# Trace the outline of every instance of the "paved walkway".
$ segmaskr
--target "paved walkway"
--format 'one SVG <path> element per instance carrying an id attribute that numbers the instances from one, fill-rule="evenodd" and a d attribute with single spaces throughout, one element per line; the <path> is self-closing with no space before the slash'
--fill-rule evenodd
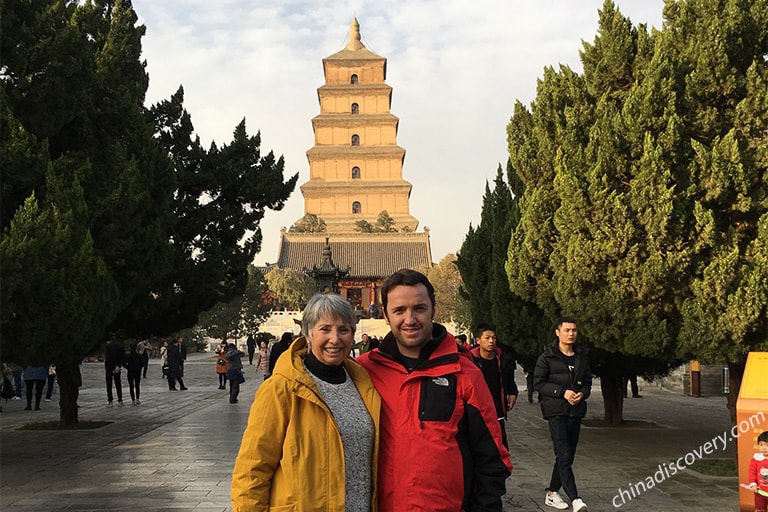
<path id="1" fill-rule="evenodd" d="M 0 509 L 16 511 L 228 511 L 232 465 L 248 415 L 252 394 L 260 381 L 253 367 L 246 367 L 248 381 L 242 386 L 240 404 L 229 404 L 225 391 L 219 391 L 213 354 L 192 354 L 184 368 L 189 391 L 169 393 L 156 359 L 151 361 L 149 378 L 142 381 L 142 405 L 131 406 L 126 384 L 127 406 L 107 408 L 102 363 L 83 363 L 80 420 L 110 420 L 114 423 L 93 431 L 22 431 L 17 428 L 31 421 L 58 420 L 57 394 L 54 402 L 43 402 L 41 411 L 24 411 L 25 401 L 7 401 L 0 416 Z M 737 479 L 708 477 L 687 470 L 670 477 L 646 492 L 637 492 L 635 484 L 654 474 L 660 465 L 677 460 L 730 427 L 724 397 L 688 398 L 649 388 L 642 390 L 644 398 L 626 400 L 624 418 L 636 421 L 617 429 L 592 427 L 583 428 L 575 466 L 580 491 L 593 512 L 617 510 L 612 503 L 622 488 L 626 491 L 620 511 L 698 512 L 703 509 L 713 512 L 738 511 Z M 515 469 L 509 481 L 504 511 L 552 511 L 541 504 L 554 460 L 545 422 L 540 417 L 538 404 L 528 404 L 523 394 L 508 423 L 508 435 Z M 590 401 L 590 419 L 598 419 L 603 412 L 598 387 Z M 727 447 L 729 457 L 735 452 L 735 442 Z"/>

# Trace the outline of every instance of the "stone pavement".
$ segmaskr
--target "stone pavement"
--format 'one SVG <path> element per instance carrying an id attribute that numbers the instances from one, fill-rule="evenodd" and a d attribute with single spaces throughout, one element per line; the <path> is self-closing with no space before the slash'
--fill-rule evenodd
<path id="1" fill-rule="evenodd" d="M 0 510 L 23 511 L 228 511 L 231 472 L 255 388 L 261 380 L 253 367 L 246 366 L 247 381 L 241 388 L 240 404 L 228 404 L 227 392 L 219 390 L 213 353 L 191 354 L 185 367 L 187 391 L 169 392 L 156 359 L 151 360 L 148 379 L 142 381 L 141 405 L 133 407 L 124 381 L 124 407 L 107 408 L 102 363 L 83 363 L 80 420 L 108 420 L 114 423 L 96 430 L 68 431 L 17 431 L 25 423 L 58 419 L 57 394 L 52 402 L 43 402 L 41 411 L 24 411 L 25 401 L 7 401 L 0 416 Z M 626 427 L 604 429 L 586 421 L 574 466 L 581 495 L 593 512 L 615 510 L 612 500 L 625 511 L 697 512 L 703 509 L 715 512 L 738 511 L 737 479 L 708 477 L 686 469 L 628 500 L 635 483 L 655 474 L 659 465 L 677 460 L 730 427 L 724 397 L 688 398 L 646 386 L 642 398 L 625 401 Z M 524 391 L 507 425 L 514 469 L 504 501 L 504 511 L 553 511 L 543 505 L 544 490 L 554 461 L 546 424 L 540 417 L 538 404 L 528 404 Z M 594 389 L 588 421 L 603 415 L 598 384 Z M 613 499 L 624 488 L 625 503 Z M 735 454 L 735 443 L 728 444 L 727 456 Z M 523 376 L 519 376 L 521 390 L 525 389 Z"/>

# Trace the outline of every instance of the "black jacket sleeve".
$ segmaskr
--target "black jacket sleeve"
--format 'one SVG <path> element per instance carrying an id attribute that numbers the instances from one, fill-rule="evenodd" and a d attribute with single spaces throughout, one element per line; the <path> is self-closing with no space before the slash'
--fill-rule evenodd
<path id="1" fill-rule="evenodd" d="M 501 498 L 506 492 L 506 479 L 510 474 L 502 460 L 492 435 L 479 410 L 467 402 L 465 414 L 460 430 L 466 429 L 467 433 L 468 448 L 472 465 L 471 492 L 468 498 L 471 502 L 462 509 L 474 512 L 502 512 L 502 506 Z"/>
<path id="2" fill-rule="evenodd" d="M 561 386 L 550 381 L 550 359 L 546 353 L 539 355 L 534 371 L 534 390 L 544 396 L 549 397 L 562 398 L 565 389 Z"/>
<path id="3" fill-rule="evenodd" d="M 511 355 L 503 354 L 501 360 L 501 368 L 500 368 L 502 380 L 502 384 L 504 389 L 505 395 L 512 395 L 517 396 L 519 392 L 515 379 L 515 371 L 516 367 L 514 359 Z"/>

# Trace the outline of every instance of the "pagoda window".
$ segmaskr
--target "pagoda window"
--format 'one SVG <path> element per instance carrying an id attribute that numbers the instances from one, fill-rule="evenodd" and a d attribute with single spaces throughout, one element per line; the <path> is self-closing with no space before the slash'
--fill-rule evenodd
<path id="1" fill-rule="evenodd" d="M 361 212 L 361 203 L 357 201 L 356 201 L 352 203 L 352 213 L 355 214 L 360 214 Z"/>
<path id="2" fill-rule="evenodd" d="M 356 74 L 352 74 L 350 79 L 350 83 L 353 84 L 358 84 L 358 75 Z"/>
<path id="3" fill-rule="evenodd" d="M 359 135 L 355 134 L 353 134 L 351 138 L 351 145 L 354 146 L 359 146 L 360 142 L 360 140 Z"/>
<path id="4" fill-rule="evenodd" d="M 352 168 L 352 172 L 351 175 L 352 179 L 360 179 L 361 175 L 360 170 L 360 168 L 356 166 Z"/>
<path id="5" fill-rule="evenodd" d="M 358 103 L 352 103 L 351 106 L 351 113 L 354 114 L 358 114 L 359 112 L 359 107 Z"/>

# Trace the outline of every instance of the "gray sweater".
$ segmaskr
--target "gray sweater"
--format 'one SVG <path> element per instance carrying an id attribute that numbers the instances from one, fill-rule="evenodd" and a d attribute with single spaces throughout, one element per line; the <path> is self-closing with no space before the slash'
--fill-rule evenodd
<path id="1" fill-rule="evenodd" d="M 345 383 L 333 384 L 325 381 L 308 372 L 316 383 L 323 398 L 333 415 L 339 430 L 344 451 L 345 471 L 345 512 L 370 512 L 372 493 L 372 459 L 374 440 L 374 427 L 373 422 L 351 377 L 345 368 L 346 378 Z"/>

